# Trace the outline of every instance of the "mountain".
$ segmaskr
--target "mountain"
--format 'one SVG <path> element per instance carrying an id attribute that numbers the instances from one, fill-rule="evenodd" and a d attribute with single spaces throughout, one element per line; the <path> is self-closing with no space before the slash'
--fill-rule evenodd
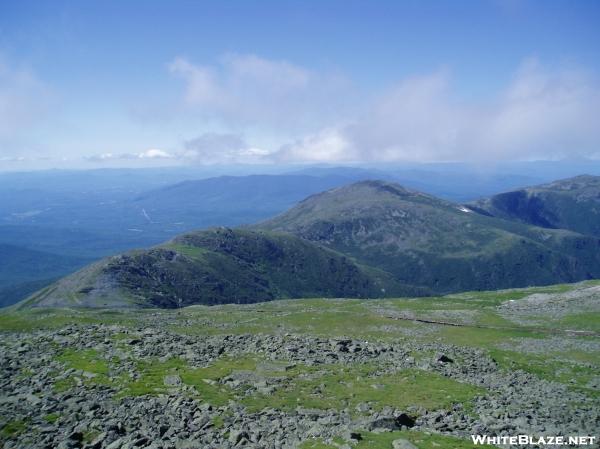
<path id="1" fill-rule="evenodd" d="M 395 182 L 448 200 L 466 202 L 475 198 L 546 181 L 539 173 L 553 172 L 551 164 L 536 171 L 537 166 L 510 167 L 498 173 L 462 164 L 387 164 L 368 168 L 325 166 L 203 167 L 148 169 L 53 170 L 17 173 L 0 173 L 0 244 L 15 244 L 29 249 L 92 260 L 137 248 L 144 248 L 156 245 L 185 232 L 215 226 L 236 226 L 261 221 L 283 212 L 308 196 L 325 190 L 363 180 L 376 178 Z M 22 271 L 15 272 L 15 276 L 28 278 L 35 284 L 21 285 L 26 292 L 56 276 L 51 264 L 47 264 L 48 271 L 38 270 L 33 278 L 29 264 L 21 264 Z M 16 299 L 21 288 L 12 283 L 8 292 L 0 284 L 0 297 Z M 586 163 L 587 170 L 594 171 L 594 163 Z M 534 178 L 523 173 L 538 173 Z"/>
<path id="2" fill-rule="evenodd" d="M 380 297 L 386 292 L 397 294 L 416 294 L 417 290 L 402 286 L 387 273 L 357 264 L 345 256 L 291 235 L 268 232 L 217 228 L 182 235 L 163 245 L 146 250 L 133 251 L 119 256 L 109 257 L 65 278 L 30 297 L 23 305 L 31 306 L 138 307 L 174 308 L 196 304 L 249 303 L 276 299 L 306 297 Z"/>
<path id="3" fill-rule="evenodd" d="M 141 194 L 131 204 L 139 210 L 143 209 L 149 218 L 156 223 L 172 223 L 176 220 L 188 227 L 232 226 L 251 223 L 262 220 L 284 211 L 311 194 L 367 178 L 368 176 L 361 170 L 354 171 L 341 171 L 339 175 L 334 172 L 318 176 L 299 174 L 271 175 L 225 176 L 206 179 L 186 181 Z"/>
<path id="4" fill-rule="evenodd" d="M 537 186 L 501 193 L 472 203 L 471 207 L 484 214 L 548 228 L 559 229 L 568 229 L 583 234 L 600 237 L 600 176 L 582 175 Z"/>
<path id="5" fill-rule="evenodd" d="M 428 295 L 470 290 L 507 288 L 575 281 L 600 277 L 600 239 L 561 229 L 547 229 L 479 214 L 466 207 L 385 181 L 363 181 L 310 196 L 288 211 L 265 222 L 241 229 L 220 228 L 183 234 L 166 243 L 147 250 L 138 250 L 105 259 L 63 279 L 29 298 L 23 305 L 37 306 L 150 307 L 171 308 L 196 304 L 246 303 L 286 298 L 311 297 L 366 297 Z"/>
<path id="6" fill-rule="evenodd" d="M 366 181 L 328 191 L 309 197 L 287 212 L 258 225 L 258 229 L 290 233 L 352 257 L 360 263 L 389 272 L 401 283 L 429 289 L 434 293 L 515 287 L 581 280 L 600 276 L 600 240 L 565 230 L 546 229 L 478 214 L 466 207 L 391 183 L 379 181 Z"/>
<path id="7" fill-rule="evenodd" d="M 184 232 L 214 226 L 233 226 L 263 220 L 287 209 L 308 195 L 366 177 L 365 170 L 340 170 L 314 175 L 272 175 L 224 176 L 173 183 L 180 176 L 203 175 L 197 171 L 116 170 L 77 172 L 50 171 L 38 173 L 0 174 L 0 244 L 11 244 L 15 242 L 27 249 L 80 258 L 87 262 L 135 248 L 142 248 L 156 245 Z M 0 269 L 0 304 L 11 304 L 54 278 L 70 273 L 84 264 L 79 264 L 68 270 L 54 271 L 54 263 L 42 265 L 43 269 L 33 264 L 15 264 L 14 281 L 2 285 Z"/>

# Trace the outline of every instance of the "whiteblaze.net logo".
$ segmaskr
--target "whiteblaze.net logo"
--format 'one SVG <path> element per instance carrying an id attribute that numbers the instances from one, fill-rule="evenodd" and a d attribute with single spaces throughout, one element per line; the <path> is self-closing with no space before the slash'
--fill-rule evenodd
<path id="1" fill-rule="evenodd" d="M 559 446 L 569 446 L 573 447 L 582 446 L 588 446 L 594 444 L 597 440 L 597 436 L 544 436 L 536 437 L 529 435 L 495 436 L 483 435 L 471 435 L 472 442 L 476 445 L 506 445 L 533 446 L 537 447 L 546 446 L 550 447 Z"/>

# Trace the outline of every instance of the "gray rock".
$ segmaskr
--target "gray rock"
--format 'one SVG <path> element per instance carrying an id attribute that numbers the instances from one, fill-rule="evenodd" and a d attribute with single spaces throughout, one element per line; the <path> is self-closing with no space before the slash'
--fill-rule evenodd
<path id="1" fill-rule="evenodd" d="M 400 438 L 392 441 L 392 448 L 395 449 L 418 449 L 416 446 L 409 441 L 405 439 Z"/>
<path id="2" fill-rule="evenodd" d="M 181 385 L 182 381 L 179 375 L 172 374 L 164 377 L 164 385 L 170 387 L 176 387 Z"/>

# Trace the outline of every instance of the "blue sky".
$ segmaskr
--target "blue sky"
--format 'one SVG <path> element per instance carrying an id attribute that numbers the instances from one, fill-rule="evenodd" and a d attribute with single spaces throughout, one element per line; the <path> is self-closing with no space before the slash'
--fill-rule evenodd
<path id="1" fill-rule="evenodd" d="M 0 168 L 134 166 L 182 164 L 393 161 L 510 160 L 524 158 L 599 157 L 600 132 L 595 122 L 600 113 L 600 2 L 503 0 L 437 1 L 34 1 L 0 1 Z"/>

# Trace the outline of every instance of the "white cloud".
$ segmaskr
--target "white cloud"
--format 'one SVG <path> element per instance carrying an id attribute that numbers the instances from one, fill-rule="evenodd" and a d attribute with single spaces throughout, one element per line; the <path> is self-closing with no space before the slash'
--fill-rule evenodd
<path id="1" fill-rule="evenodd" d="M 267 150 L 250 146 L 240 134 L 216 133 L 206 133 L 184 143 L 184 152 L 180 155 L 183 159 L 193 163 L 202 164 L 243 163 L 264 162 L 269 154 Z"/>
<path id="2" fill-rule="evenodd" d="M 92 162 L 103 162 L 123 160 L 150 159 L 175 159 L 177 156 L 168 152 L 158 149 L 149 149 L 144 151 L 135 153 L 123 153 L 117 154 L 109 152 L 88 156 L 84 157 L 85 160 Z"/>
<path id="3" fill-rule="evenodd" d="M 29 68 L 11 66 L 0 56 L 0 141 L 12 142 L 27 134 L 31 126 L 43 117 L 48 110 L 51 96 L 49 90 L 35 75 Z"/>
<path id="4" fill-rule="evenodd" d="M 549 159 L 573 156 L 593 157 L 598 154 L 600 143 L 600 127 L 596 124 L 600 113 L 600 83 L 592 76 L 582 71 L 567 69 L 549 70 L 534 61 L 525 61 L 508 86 L 492 98 L 475 102 L 462 101 L 453 91 L 448 73 L 444 71 L 404 80 L 387 90 L 349 124 L 326 127 L 291 144 L 282 146 L 276 155 L 278 160 L 293 161 L 489 161 L 535 158 Z"/>
<path id="5" fill-rule="evenodd" d="M 184 58 L 177 58 L 169 64 L 169 72 L 185 81 L 185 103 L 190 111 L 228 125 L 247 125 L 282 128 L 293 131 L 304 130 L 345 115 L 356 95 L 345 78 L 335 74 L 317 72 L 285 61 L 269 60 L 253 55 L 228 54 L 220 59 L 219 64 L 212 66 L 194 64 Z"/>
<path id="6" fill-rule="evenodd" d="M 141 159 L 168 159 L 176 157 L 174 155 L 162 150 L 158 149 L 149 149 L 140 153 L 137 153 L 137 157 Z"/>
<path id="7" fill-rule="evenodd" d="M 348 161 L 361 161 L 361 154 L 356 151 L 356 146 L 351 143 L 344 134 L 344 129 L 329 128 L 312 135 L 309 135 L 290 144 L 285 145 L 274 155 L 277 160 L 284 161 L 304 161 L 325 162 Z"/>

